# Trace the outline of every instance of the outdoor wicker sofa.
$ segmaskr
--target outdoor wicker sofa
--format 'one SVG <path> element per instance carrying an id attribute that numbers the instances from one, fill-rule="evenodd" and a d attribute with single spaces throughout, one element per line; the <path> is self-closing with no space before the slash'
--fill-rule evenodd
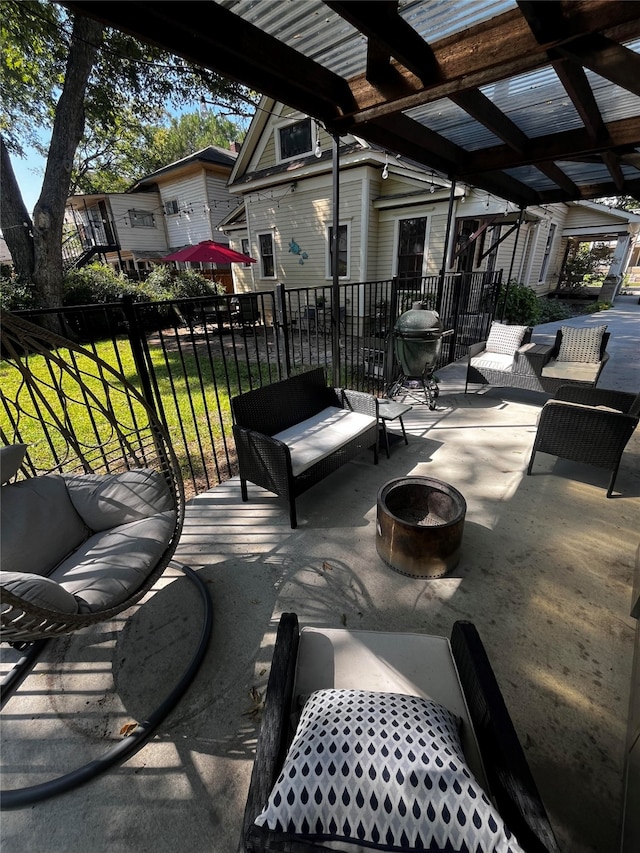
<path id="1" fill-rule="evenodd" d="M 592 387 L 596 385 L 609 358 L 606 349 L 610 335 L 605 326 L 580 328 L 564 327 L 558 330 L 553 346 L 537 344 L 532 341 L 532 327 L 510 326 L 493 323 L 487 340 L 469 346 L 465 390 L 466 394 L 469 384 L 476 383 L 501 387 L 512 387 L 549 394 L 555 393 L 562 384 L 573 383 L 586 387 Z"/>
<path id="2" fill-rule="evenodd" d="M 305 627 L 300 632 L 296 613 L 282 614 L 277 633 L 239 847 L 239 852 L 332 850 L 345 852 L 365 849 L 386 850 L 523 850 L 527 853 L 557 853 L 559 847 L 479 634 L 472 622 L 454 622 L 450 638 L 420 634 Z M 425 727 L 423 714 L 436 715 Z M 508 842 L 514 835 L 520 846 L 515 848 Z"/>
<path id="3" fill-rule="evenodd" d="M 248 501 L 247 481 L 284 497 L 289 503 L 291 528 L 297 527 L 296 497 L 304 492 L 368 447 L 373 448 L 375 465 L 378 461 L 378 403 L 373 395 L 346 389 L 328 387 L 325 368 L 318 368 L 245 393 L 232 398 L 231 405 L 234 421 L 233 429 L 238 459 L 242 501 Z"/>

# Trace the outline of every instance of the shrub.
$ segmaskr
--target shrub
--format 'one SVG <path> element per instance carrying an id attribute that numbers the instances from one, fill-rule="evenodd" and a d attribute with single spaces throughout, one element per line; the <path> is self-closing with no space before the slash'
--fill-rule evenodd
<path id="1" fill-rule="evenodd" d="M 220 294 L 226 293 L 224 286 L 218 282 L 212 281 L 196 271 L 188 270 L 178 272 L 178 275 L 173 279 L 171 289 L 174 298 L 188 298 Z"/>
<path id="2" fill-rule="evenodd" d="M 538 323 L 547 323 L 570 318 L 574 312 L 566 303 L 556 299 L 549 299 L 545 297 L 539 297 L 539 316 Z"/>
<path id="3" fill-rule="evenodd" d="M 73 269 L 66 273 L 63 280 L 63 306 L 102 304 L 119 301 L 123 295 L 127 294 L 131 296 L 134 301 L 139 301 L 141 297 L 139 283 L 132 281 L 122 274 L 114 271 L 110 266 L 97 262 L 78 269 Z"/>
<path id="4" fill-rule="evenodd" d="M 502 284 L 495 313 L 496 318 L 502 318 L 504 313 L 504 322 L 519 325 L 537 325 L 540 312 L 540 301 L 533 289 L 519 282 L 511 280 L 508 285 Z"/>
<path id="5" fill-rule="evenodd" d="M 0 277 L 0 309 L 10 311 L 15 311 L 27 309 L 35 307 L 35 301 L 32 286 L 18 279 L 12 275 Z"/>
<path id="6" fill-rule="evenodd" d="M 612 307 L 612 303 L 608 302 L 601 302 L 597 301 L 588 305 L 584 309 L 584 313 L 593 313 L 601 311 L 610 309 Z"/>

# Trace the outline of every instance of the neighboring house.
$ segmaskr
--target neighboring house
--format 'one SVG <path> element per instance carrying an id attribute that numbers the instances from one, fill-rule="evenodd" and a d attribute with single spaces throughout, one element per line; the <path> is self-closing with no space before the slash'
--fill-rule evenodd
<path id="1" fill-rule="evenodd" d="M 442 269 L 458 272 L 496 271 L 531 286 L 541 295 L 557 288 L 569 237 L 615 240 L 616 250 L 612 271 L 623 272 L 631 250 L 629 223 L 640 222 L 640 217 L 586 202 L 530 207 L 522 214 L 513 204 L 487 192 L 463 185 L 455 187 L 452 222 L 447 241 L 450 182 L 421 166 L 354 137 L 340 138 L 339 172 L 339 278 L 346 283 L 437 274 Z M 220 224 L 235 249 L 256 258 L 257 264 L 233 267 L 235 290 L 266 290 L 283 281 L 289 288 L 327 285 L 332 279 L 331 251 L 333 222 L 332 137 L 312 119 L 265 97 L 258 108 L 230 177 L 229 190 L 244 199 L 244 205 L 231 212 Z"/>
<path id="2" fill-rule="evenodd" d="M 78 195 L 70 197 L 67 202 L 66 219 L 73 243 L 73 257 L 76 263 L 98 255 L 116 269 L 138 277 L 153 268 L 154 262 L 175 249 L 209 239 L 227 244 L 229 239 L 216 227 L 221 217 L 238 204 L 238 200 L 227 191 L 227 183 L 238 152 L 211 146 L 171 164 L 139 180 L 125 193 Z"/>

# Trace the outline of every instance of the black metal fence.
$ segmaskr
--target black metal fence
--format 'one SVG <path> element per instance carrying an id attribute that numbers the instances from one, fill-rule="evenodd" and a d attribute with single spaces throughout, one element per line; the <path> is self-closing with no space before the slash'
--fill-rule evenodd
<path id="1" fill-rule="evenodd" d="M 123 302 L 20 313 L 25 318 L 55 326 L 57 332 L 80 342 L 127 377 L 153 405 L 169 432 L 182 467 L 187 496 L 195 495 L 231 477 L 236 471 L 230 402 L 232 396 L 316 366 L 332 366 L 332 286 L 288 289 L 280 285 L 273 291 L 146 303 Z M 397 318 L 417 300 L 439 312 L 444 328 L 454 332 L 444 339 L 436 369 L 465 355 L 469 344 L 485 338 L 494 315 L 502 273 L 451 274 L 406 280 L 394 279 L 341 285 L 339 310 L 334 314 L 339 323 L 340 384 L 382 396 L 401 372 L 394 355 L 393 329 Z"/>

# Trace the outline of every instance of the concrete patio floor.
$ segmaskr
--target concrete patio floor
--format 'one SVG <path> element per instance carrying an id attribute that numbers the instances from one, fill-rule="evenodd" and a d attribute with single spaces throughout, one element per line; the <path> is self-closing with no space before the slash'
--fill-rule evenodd
<path id="1" fill-rule="evenodd" d="M 625 732 L 635 623 L 629 615 L 634 558 L 640 535 L 640 430 L 636 431 L 624 455 L 613 499 L 604 498 L 609 473 L 539 454 L 530 478 L 525 473 L 543 395 L 504 389 L 478 389 L 464 396 L 464 364 L 456 363 L 439 372 L 441 391 L 436 412 L 417 404 L 405 418 L 410 444 L 397 443 L 376 467 L 367 452 L 299 498 L 299 528 L 291 531 L 286 507 L 276 497 L 249 485 L 250 503 L 242 504 L 237 478 L 192 499 L 177 556 L 205 580 L 213 598 L 214 626 L 209 652 L 191 688 L 151 742 L 127 762 L 71 792 L 0 816 L 0 842 L 3 853 L 134 853 L 177 851 L 232 853 L 237 847 L 260 717 L 260 696 L 266 685 L 278 617 L 295 610 L 302 624 L 449 635 L 454 620 L 467 618 L 478 626 L 563 851 L 570 853 L 611 853 L 618 848 Z M 50 643 L 38 665 L 3 711 L 2 738 L 3 789 L 11 789 L 48 780 L 101 755 L 128 723 L 143 719 L 160 703 L 188 660 L 200 631 L 200 600 L 190 581 L 172 567 L 142 605 L 97 628 Z M 383 482 L 407 474 L 435 477 L 456 486 L 468 501 L 460 564 L 450 576 L 435 580 L 410 579 L 386 568 L 375 549 L 376 494 Z M 599 380 L 602 387 L 640 391 L 640 309 L 637 296 L 621 296 L 612 310 L 567 321 L 571 325 L 607 323 L 611 333 L 610 361 Z M 534 341 L 551 343 L 560 322 L 536 327 Z M 3 672 L 17 654 L 3 651 Z"/>

